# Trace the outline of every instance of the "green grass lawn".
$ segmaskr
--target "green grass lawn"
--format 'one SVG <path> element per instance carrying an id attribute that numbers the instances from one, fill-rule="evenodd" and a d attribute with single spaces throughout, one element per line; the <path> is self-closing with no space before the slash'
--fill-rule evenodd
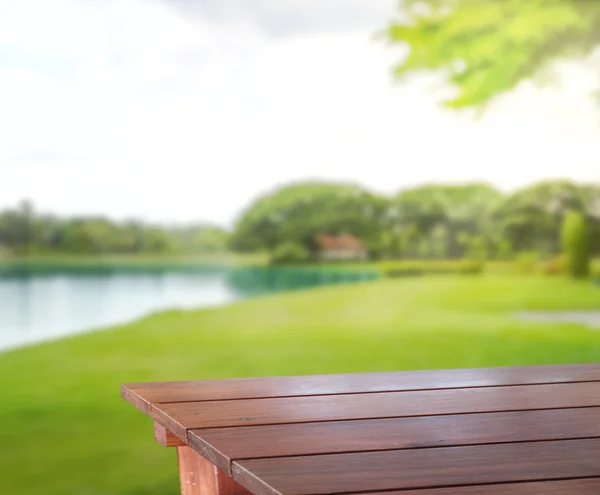
<path id="1" fill-rule="evenodd" d="M 197 255 L 150 255 L 146 254 L 116 255 L 85 255 L 59 254 L 43 254 L 27 256 L 0 256 L 0 265 L 28 264 L 33 265 L 67 265 L 71 266 L 104 264 L 117 265 L 138 265 L 209 264 L 245 265 L 263 265 L 267 263 L 268 258 L 266 254 L 260 253 L 245 254 L 227 253 L 221 253 Z"/>
<path id="2" fill-rule="evenodd" d="M 600 289 L 587 282 L 573 282 L 562 278 L 490 275 L 484 276 L 397 279 L 330 287 L 247 300 L 224 308 L 193 311 L 173 311 L 159 314 L 130 325 L 0 354 L 0 493 L 14 495 L 166 495 L 178 493 L 175 452 L 153 443 L 151 420 L 119 398 L 119 386 L 122 382 L 410 369 L 589 362 L 600 359 L 600 333 L 575 324 L 539 324 L 516 321 L 510 316 L 514 310 L 600 308 Z"/>

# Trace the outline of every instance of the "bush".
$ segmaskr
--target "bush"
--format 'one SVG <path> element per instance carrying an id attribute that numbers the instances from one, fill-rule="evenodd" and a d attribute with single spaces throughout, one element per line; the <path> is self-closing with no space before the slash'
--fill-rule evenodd
<path id="1" fill-rule="evenodd" d="M 488 254 L 486 245 L 482 237 L 478 236 L 471 236 L 468 241 L 466 245 L 466 250 L 465 255 L 467 259 L 474 261 L 478 261 L 482 262 L 486 260 Z"/>
<path id="2" fill-rule="evenodd" d="M 530 274 L 535 272 L 538 262 L 539 257 L 538 253 L 534 252 L 521 252 L 516 258 L 516 269 L 517 273 L 522 274 Z"/>
<path id="3" fill-rule="evenodd" d="M 562 226 L 562 244 L 563 250 L 566 256 L 568 273 L 573 277 L 578 278 L 587 277 L 590 273 L 590 247 L 588 227 L 585 217 L 580 212 L 570 211 L 565 214 Z"/>
<path id="4" fill-rule="evenodd" d="M 565 255 L 561 254 L 548 261 L 544 262 L 543 269 L 544 274 L 549 275 L 560 275 L 566 273 L 567 269 L 567 260 Z"/>
<path id="5" fill-rule="evenodd" d="M 511 244 L 509 240 L 503 238 L 500 242 L 497 248 L 497 252 L 496 254 L 498 259 L 503 260 L 509 260 L 513 258 L 513 249 Z"/>
<path id="6" fill-rule="evenodd" d="M 293 242 L 289 241 L 281 244 L 275 248 L 270 259 L 272 264 L 290 264 L 303 263 L 309 261 L 311 258 L 309 251 L 303 246 Z"/>
<path id="7" fill-rule="evenodd" d="M 484 263 L 479 261 L 460 260 L 454 261 L 424 261 L 420 260 L 410 261 L 397 261 L 382 263 L 381 270 L 384 276 L 389 277 L 395 277 L 414 276 L 436 274 L 478 274 L 483 272 Z"/>
<path id="8" fill-rule="evenodd" d="M 596 259 L 591 262 L 590 269 L 590 274 L 595 278 L 600 279 L 600 259 Z"/>

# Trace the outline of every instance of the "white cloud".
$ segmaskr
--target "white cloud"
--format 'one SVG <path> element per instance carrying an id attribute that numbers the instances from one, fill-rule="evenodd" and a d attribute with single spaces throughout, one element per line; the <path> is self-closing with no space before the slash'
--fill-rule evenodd
<path id="1" fill-rule="evenodd" d="M 471 122 L 462 116 L 440 111 L 422 82 L 400 87 L 391 84 L 388 71 L 397 53 L 370 41 L 373 33 L 392 13 L 389 0 L 362 2 L 368 24 L 333 16 L 329 2 L 289 4 L 289 11 L 264 1 L 254 10 L 234 10 L 241 15 L 227 17 L 209 12 L 187 17 L 167 3 L 136 0 L 103 3 L 23 1 L 0 5 L 0 207 L 30 196 L 42 207 L 62 213 L 101 212 L 120 217 L 133 215 L 158 220 L 210 219 L 228 223 L 251 197 L 279 183 L 295 179 L 318 178 L 353 180 L 388 193 L 406 185 L 428 181 L 491 180 L 505 189 L 551 175 L 594 180 L 600 155 L 596 109 L 585 95 L 593 81 L 584 69 L 568 66 L 564 89 L 539 91 L 526 86 L 497 104 L 481 122 Z M 272 37 L 278 17 L 304 11 L 288 37 Z M 324 21 L 312 30 L 309 20 L 320 12 Z M 29 18 L 33 10 L 42 14 L 45 22 Z"/>
<path id="2" fill-rule="evenodd" d="M 333 33 L 340 33 L 352 31 L 379 30 L 386 24 L 398 2 L 394 0 L 289 0 L 283 2 L 279 0 L 205 0 L 200 1 L 187 0 L 163 0 L 164 5 L 172 7 L 173 11 L 187 19 L 206 19 L 223 24 L 237 23 L 241 21 L 249 22 L 256 26 L 269 37 L 282 38 L 306 34 Z"/>

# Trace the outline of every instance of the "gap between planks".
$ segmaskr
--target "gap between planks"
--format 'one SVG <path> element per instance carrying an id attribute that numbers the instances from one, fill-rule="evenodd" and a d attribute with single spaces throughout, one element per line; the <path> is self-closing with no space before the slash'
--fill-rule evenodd
<path id="1" fill-rule="evenodd" d="M 552 492 L 553 495 L 597 495 L 600 491 L 600 477 L 593 476 L 587 477 L 564 478 L 551 480 L 513 482 L 502 482 L 483 484 L 457 485 L 453 485 L 430 488 L 387 490 L 362 491 L 358 492 L 346 491 L 342 493 L 333 494 L 329 493 L 311 494 L 312 495 L 369 495 L 373 494 L 382 495 L 506 495 L 506 487 L 521 489 L 530 489 L 525 492 L 521 491 L 517 492 L 517 495 L 544 495 L 547 491 L 540 491 L 540 488 L 557 488 L 570 491 Z M 580 492 L 581 491 L 574 492 L 572 487 L 566 486 L 572 484 L 579 484 L 579 481 L 585 490 L 590 489 L 590 491 Z"/>
<path id="2" fill-rule="evenodd" d="M 448 453 L 440 453 L 437 448 L 430 454 L 417 451 L 402 451 L 321 456 L 311 456 L 307 459 L 294 458 L 241 461 L 234 463 L 233 478 L 245 486 L 254 486 L 253 492 L 258 495 L 277 495 L 282 492 L 296 493 L 301 495 L 384 492 L 389 493 L 413 490 L 415 494 L 428 492 L 417 491 L 485 485 L 501 485 L 548 482 L 548 486 L 564 480 L 597 479 L 600 475 L 600 468 L 588 455 L 594 455 L 600 445 L 597 439 L 586 440 L 547 441 L 542 455 L 538 457 L 537 446 L 522 450 L 514 444 L 504 445 L 457 447 L 447 448 Z M 403 473 L 392 468 L 400 462 L 404 465 Z M 564 495 L 580 492 L 554 491 L 542 493 L 554 493 Z M 295 473 L 293 478 L 285 477 L 286 472 Z M 315 485 L 314 477 L 319 477 L 319 483 Z M 506 464 L 501 470 L 497 463 Z"/>
<path id="3" fill-rule="evenodd" d="M 289 399 L 313 397 L 337 396 L 360 395 L 371 395 L 391 393 L 414 392 L 455 390 L 466 389 L 480 389 L 499 388 L 522 387 L 546 385 L 567 384 L 576 384 L 600 382 L 600 378 L 591 380 L 579 380 L 559 382 L 555 381 L 528 383 L 524 383 L 483 385 L 436 387 L 430 387 L 403 389 L 396 389 L 369 391 L 339 392 L 329 393 L 319 393 L 295 395 L 275 395 L 251 397 L 235 397 L 207 399 L 200 399 L 160 401 L 149 402 L 141 396 L 136 394 L 141 400 L 148 402 L 150 408 L 154 405 L 184 404 L 189 403 L 224 402 L 243 400 L 250 400 Z"/>

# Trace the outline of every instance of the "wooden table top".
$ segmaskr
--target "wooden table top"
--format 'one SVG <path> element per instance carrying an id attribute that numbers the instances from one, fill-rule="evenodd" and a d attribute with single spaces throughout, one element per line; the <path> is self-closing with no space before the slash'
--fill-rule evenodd
<path id="1" fill-rule="evenodd" d="M 374 373 L 129 384 L 122 386 L 122 396 L 235 480 L 241 486 L 258 495 L 312 495 L 366 493 L 409 495 L 600 495 L 600 364 L 540 366 Z"/>

